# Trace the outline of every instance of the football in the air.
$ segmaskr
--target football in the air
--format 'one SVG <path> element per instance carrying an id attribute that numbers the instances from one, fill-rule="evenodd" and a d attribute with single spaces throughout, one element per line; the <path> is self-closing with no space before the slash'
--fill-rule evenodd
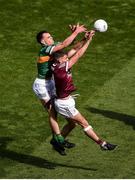
<path id="1" fill-rule="evenodd" d="M 103 32 L 107 31 L 108 27 L 108 25 L 106 21 L 102 19 L 98 19 L 100 20 L 96 20 L 94 24 L 94 28 L 96 31 Z"/>

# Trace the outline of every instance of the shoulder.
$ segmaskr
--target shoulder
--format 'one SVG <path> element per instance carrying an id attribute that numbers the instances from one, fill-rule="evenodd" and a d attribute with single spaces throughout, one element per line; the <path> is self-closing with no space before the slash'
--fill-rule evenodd
<path id="1" fill-rule="evenodd" d="M 52 64 L 52 68 L 53 70 L 58 69 L 64 69 L 62 68 L 66 69 L 66 62 L 62 63 L 62 64 L 55 62 Z"/>
<path id="2" fill-rule="evenodd" d="M 42 46 L 39 52 L 40 56 L 41 55 L 46 53 L 47 46 Z"/>
<path id="3" fill-rule="evenodd" d="M 42 46 L 42 48 L 40 50 L 40 54 L 44 54 L 51 55 L 52 53 L 53 48 L 58 44 L 54 43 L 53 45 L 46 45 Z"/>

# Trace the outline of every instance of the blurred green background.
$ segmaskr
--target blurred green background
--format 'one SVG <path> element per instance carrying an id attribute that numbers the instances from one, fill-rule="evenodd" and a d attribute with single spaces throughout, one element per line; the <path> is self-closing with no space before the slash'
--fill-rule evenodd
<path id="1" fill-rule="evenodd" d="M 51 178 L 55 179 L 58 178 L 90 179 L 99 178 L 120 178 L 135 179 L 135 174 L 134 168 L 135 166 L 134 150 L 135 144 L 134 138 L 135 128 L 135 27 L 135 1 L 131 0 L 84 0 L 53 0 L 5 0 L 0 0 L 0 99 L 0 178 L 44 178 L 42 179 Z M 68 156 L 62 157 L 53 150 L 49 142 L 51 138 L 51 133 L 48 121 L 48 117 L 32 90 L 32 85 L 37 74 L 36 65 L 37 55 L 40 48 L 35 39 L 36 33 L 44 29 L 50 32 L 56 41 L 61 41 L 70 35 L 69 24 L 75 24 L 79 22 L 86 25 L 87 28 L 92 29 L 94 21 L 98 19 L 103 19 L 107 21 L 109 27 L 107 32 L 103 33 L 96 33 L 91 44 L 86 53 L 75 66 L 73 69 L 74 82 L 78 88 L 77 92 L 81 95 L 76 101 L 77 107 L 88 120 L 98 134 L 103 138 L 110 142 L 118 144 L 118 148 L 112 152 L 102 152 L 99 147 L 85 136 L 79 126 L 73 131 L 69 137 L 71 141 L 76 143 L 76 148 L 67 151 Z M 61 127 L 65 124 L 65 120 L 59 116 L 59 123 Z"/>

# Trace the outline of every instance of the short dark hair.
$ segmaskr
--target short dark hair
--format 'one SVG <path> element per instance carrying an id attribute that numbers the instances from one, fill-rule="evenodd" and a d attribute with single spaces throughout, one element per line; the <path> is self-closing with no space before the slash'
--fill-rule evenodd
<path id="1" fill-rule="evenodd" d="M 44 30 L 39 32 L 38 31 L 36 38 L 38 43 L 42 44 L 41 41 L 43 33 L 48 33 L 48 32 Z"/>
<path id="2" fill-rule="evenodd" d="M 68 54 L 62 50 L 61 50 L 59 51 L 58 51 L 54 53 L 53 54 L 53 58 L 56 60 L 54 61 L 58 61 L 58 59 L 66 54 Z"/>

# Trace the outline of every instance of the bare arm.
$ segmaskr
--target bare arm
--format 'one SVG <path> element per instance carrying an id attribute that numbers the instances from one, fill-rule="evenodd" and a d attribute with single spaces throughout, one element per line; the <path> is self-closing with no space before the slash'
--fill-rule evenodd
<path id="1" fill-rule="evenodd" d="M 93 34 L 94 36 L 95 31 L 91 31 L 88 36 L 87 38 L 88 38 L 85 42 L 83 46 L 77 51 L 75 55 L 71 57 L 68 64 L 68 68 L 70 69 L 79 59 L 85 52 L 87 49 L 89 45 L 92 40 Z"/>
<path id="2" fill-rule="evenodd" d="M 83 39 L 75 44 L 72 49 L 67 52 L 68 58 L 70 58 L 83 46 L 86 41 L 86 38 L 83 38 Z"/>
<path id="3" fill-rule="evenodd" d="M 61 50 L 66 47 L 69 46 L 79 33 L 85 32 L 86 31 L 86 27 L 85 29 L 84 25 L 80 25 L 82 26 L 78 26 L 74 32 L 67 38 L 61 43 L 57 45 L 53 48 L 52 53 L 57 51 Z"/>

